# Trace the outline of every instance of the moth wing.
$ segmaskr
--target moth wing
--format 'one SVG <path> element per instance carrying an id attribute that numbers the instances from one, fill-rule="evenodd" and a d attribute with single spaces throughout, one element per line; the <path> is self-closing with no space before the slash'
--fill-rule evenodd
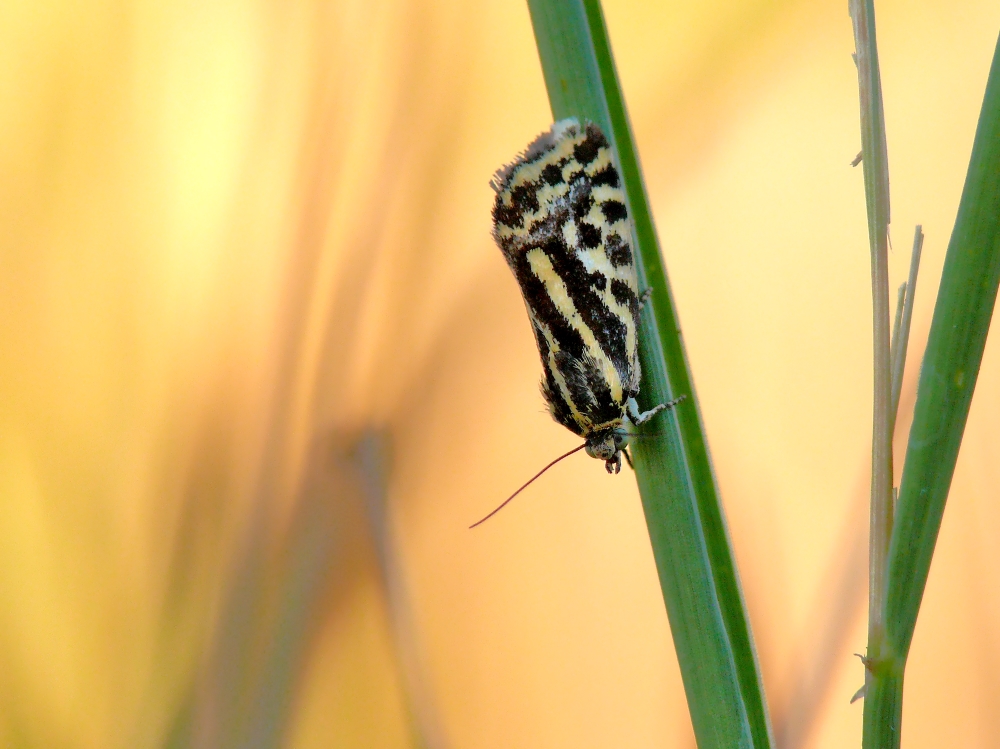
<path id="1" fill-rule="evenodd" d="M 608 141 L 596 125 L 564 121 L 532 143 L 518 161 L 498 172 L 493 183 L 497 195 L 493 213 L 495 237 L 520 286 L 533 326 L 545 373 L 542 390 L 555 420 L 582 435 L 612 419 L 620 421 L 627 400 L 639 390 L 638 339 L 638 292 L 626 198 Z"/>

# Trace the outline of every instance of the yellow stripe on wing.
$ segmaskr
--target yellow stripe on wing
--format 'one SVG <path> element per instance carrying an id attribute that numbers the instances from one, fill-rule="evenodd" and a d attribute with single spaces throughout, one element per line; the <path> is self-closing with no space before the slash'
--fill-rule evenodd
<path id="1" fill-rule="evenodd" d="M 529 265 L 535 276 L 544 284 L 547 294 L 561 316 L 581 337 L 588 353 L 599 367 L 615 403 L 624 403 L 623 387 L 619 372 L 598 342 L 592 330 L 587 326 L 573 302 L 564 281 L 556 272 L 548 256 L 540 249 L 531 249 L 527 254 Z M 572 399 L 554 364 L 554 354 L 560 350 L 550 331 L 542 327 L 550 348 L 551 366 L 564 397 L 581 427 L 592 429 L 594 424 L 581 413 Z"/>

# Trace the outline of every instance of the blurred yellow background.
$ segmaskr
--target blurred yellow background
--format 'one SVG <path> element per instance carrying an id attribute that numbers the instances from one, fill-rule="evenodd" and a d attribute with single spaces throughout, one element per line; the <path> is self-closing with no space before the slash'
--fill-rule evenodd
<path id="1" fill-rule="evenodd" d="M 525 3 L 434 1 L 6 2 L 0 41 L 0 747 L 694 747 L 691 729 L 634 481 L 580 455 L 560 465 L 481 529 L 466 528 L 575 439 L 545 414 L 537 388 L 540 368 L 518 290 L 490 236 L 491 174 L 551 122 Z M 761 0 L 673 3 L 606 0 L 605 11 L 640 150 L 732 531 L 780 747 L 860 747 L 861 705 L 847 702 L 862 681 L 865 634 L 866 497 L 871 398 L 869 265 L 861 170 L 848 165 L 861 146 L 848 3 Z M 906 439 L 915 380 L 1000 22 L 995 1 L 877 3 L 892 190 L 892 288 L 905 278 L 914 223 L 927 234 L 898 433 Z M 1000 517 L 997 501 L 1000 362 L 989 344 L 907 671 L 903 745 L 993 747 L 1000 741 Z"/>

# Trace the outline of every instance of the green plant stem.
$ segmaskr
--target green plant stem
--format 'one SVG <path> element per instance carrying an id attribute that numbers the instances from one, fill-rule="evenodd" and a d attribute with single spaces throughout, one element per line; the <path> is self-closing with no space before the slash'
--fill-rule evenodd
<path id="1" fill-rule="evenodd" d="M 888 550 L 892 524 L 892 455 L 890 410 L 892 387 L 888 269 L 889 184 L 883 110 L 875 28 L 873 0 L 851 0 L 850 7 L 856 45 L 855 58 L 859 82 L 863 164 L 871 259 L 873 307 L 873 344 L 874 378 L 869 583 L 869 610 L 867 662 L 869 666 L 880 659 L 884 635 L 884 604 Z"/>
<path id="2" fill-rule="evenodd" d="M 898 526 L 891 545 L 887 607 L 887 632 L 893 652 L 904 657 L 908 652 L 938 532 L 979 371 L 1000 280 L 1000 41 L 997 42 L 957 218 L 949 243 L 920 378 L 900 488 Z"/>
<path id="3" fill-rule="evenodd" d="M 895 417 L 896 393 L 896 365 L 898 360 L 898 356 L 900 343 L 900 336 L 907 291 L 907 285 L 904 281 L 897 289 L 897 298 L 895 318 L 893 322 L 890 350 L 890 357 L 892 376 L 892 392 L 893 396 L 890 406 L 890 413 L 894 422 Z"/>
<path id="4" fill-rule="evenodd" d="M 908 280 L 901 288 L 905 289 L 904 302 L 898 316 L 898 336 L 894 335 L 891 358 L 892 364 L 892 392 L 890 412 L 891 420 L 891 434 L 893 433 L 898 414 L 898 407 L 905 365 L 915 292 L 924 238 L 921 225 L 917 225 L 915 229 Z"/>
<path id="5" fill-rule="evenodd" d="M 941 522 L 967 419 L 1000 283 L 1000 44 L 998 40 L 985 92 L 968 171 L 955 224 L 948 247 L 920 376 L 902 476 L 888 560 L 888 581 L 885 608 L 885 640 L 879 661 L 873 665 L 864 714 L 864 747 L 893 748 L 900 745 L 904 671 Z"/>
<path id="6" fill-rule="evenodd" d="M 673 301 L 600 6 L 598 0 L 528 0 L 554 119 L 573 117 L 598 123 L 615 146 L 637 236 L 636 264 L 640 286 L 653 292 L 644 310 L 640 335 L 640 356 L 643 375 L 640 399 L 643 409 L 670 400 L 676 393 L 688 396 L 677 408 L 657 418 L 652 428 L 660 435 L 636 442 L 634 453 L 637 477 L 659 577 L 699 749 L 773 746 L 773 741 L 752 636 Z"/>

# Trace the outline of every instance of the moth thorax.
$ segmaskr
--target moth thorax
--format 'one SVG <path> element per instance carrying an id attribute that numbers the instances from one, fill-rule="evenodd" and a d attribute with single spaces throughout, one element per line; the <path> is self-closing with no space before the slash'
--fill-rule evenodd
<path id="1" fill-rule="evenodd" d="M 588 456 L 606 461 L 606 468 L 608 472 L 617 474 L 621 467 L 621 451 L 629 444 L 628 434 L 622 427 L 615 427 L 594 432 L 587 437 L 585 450 Z"/>

